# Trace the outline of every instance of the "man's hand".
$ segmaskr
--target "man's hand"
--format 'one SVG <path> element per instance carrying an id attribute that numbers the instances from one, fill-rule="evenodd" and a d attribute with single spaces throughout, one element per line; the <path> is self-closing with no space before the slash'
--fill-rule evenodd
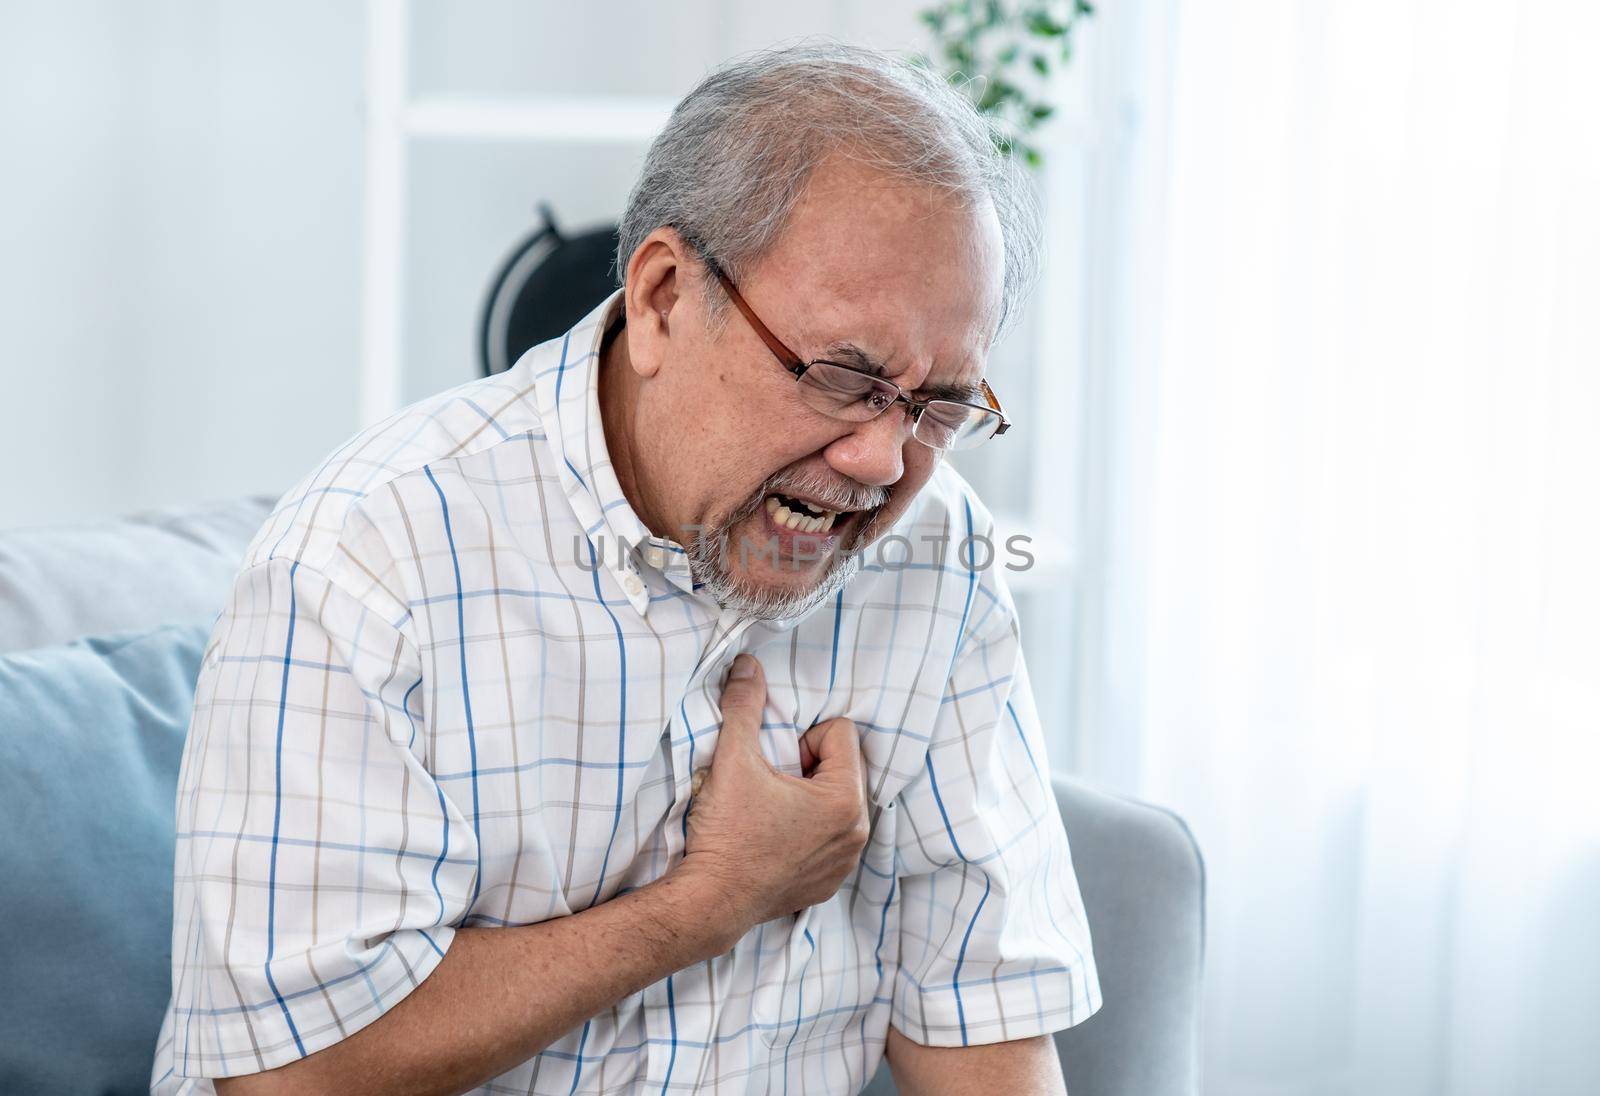
<path id="1" fill-rule="evenodd" d="M 767 690 L 759 662 L 748 653 L 736 657 L 722 695 L 723 724 L 713 762 L 690 811 L 684 861 L 673 871 L 711 879 L 728 901 L 726 907 L 744 929 L 828 900 L 857 865 L 870 833 L 866 807 L 865 771 L 854 723 L 839 717 L 811 727 L 801 739 L 802 778 L 777 772 L 760 751 L 759 730 Z"/>

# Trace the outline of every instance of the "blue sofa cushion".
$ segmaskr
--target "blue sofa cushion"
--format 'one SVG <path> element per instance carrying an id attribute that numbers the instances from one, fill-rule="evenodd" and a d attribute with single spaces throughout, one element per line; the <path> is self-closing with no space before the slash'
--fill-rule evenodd
<path id="1" fill-rule="evenodd" d="M 176 624 L 0 656 L 0 888 L 0 1093 L 148 1093 L 150 1066 L 169 993 L 176 780 L 209 624 Z"/>

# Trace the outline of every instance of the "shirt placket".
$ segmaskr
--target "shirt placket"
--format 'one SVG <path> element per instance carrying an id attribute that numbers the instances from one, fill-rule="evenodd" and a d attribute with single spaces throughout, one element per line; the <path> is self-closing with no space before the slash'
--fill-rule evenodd
<path id="1" fill-rule="evenodd" d="M 717 620 L 714 640 L 702 654 L 665 732 L 672 736 L 671 749 L 675 787 L 674 804 L 663 827 L 668 871 L 681 860 L 685 841 L 685 820 L 692 798 L 693 770 L 709 765 L 715 745 L 716 722 L 705 701 L 706 681 L 720 683 L 731 661 L 743 650 L 752 622 L 724 609 Z M 702 1001 L 707 995 L 705 964 L 697 964 L 645 988 L 641 999 L 648 1046 L 647 1059 L 651 1090 L 658 1091 L 667 1084 L 686 1092 L 701 1069 L 699 1059 L 716 1035 L 710 1028 L 711 1015 L 702 1005 L 686 1006 L 685 1000 Z"/>

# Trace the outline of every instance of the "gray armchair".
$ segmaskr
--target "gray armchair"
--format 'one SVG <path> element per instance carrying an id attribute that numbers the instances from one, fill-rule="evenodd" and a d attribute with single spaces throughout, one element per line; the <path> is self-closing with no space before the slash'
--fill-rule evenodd
<path id="1" fill-rule="evenodd" d="M 42 949 L 48 963 L 0 945 L 0 969 L 45 971 L 37 980 L 7 979 L 0 990 L 0 1014 L 17 1018 L 0 1058 L 0 1091 L 144 1091 L 168 989 L 166 959 L 170 945 L 171 798 L 177 781 L 175 747 L 188 723 L 182 677 L 198 666 L 198 638 L 191 627 L 169 656 L 194 659 L 168 674 L 164 693 L 127 676 L 138 644 L 75 646 L 67 662 L 52 664 L 49 652 L 71 640 L 169 624 L 209 624 L 221 606 L 246 543 L 265 519 L 273 499 L 256 497 L 218 505 L 147 513 L 91 526 L 0 531 L 0 751 L 19 761 L 0 773 L 0 801 L 56 780 L 64 788 L 102 778 L 118 789 L 57 855 L 85 863 L 39 862 L 40 835 L 63 830 L 61 796 L 39 799 L 50 808 L 37 814 L 18 808 L 0 845 L 0 876 L 9 881 L 0 908 L 17 948 L 61 920 L 61 897 L 48 891 L 64 873 L 78 872 L 88 896 L 106 891 L 106 863 L 114 863 L 126 901 L 98 913 L 102 938 L 89 973 L 75 980 L 59 953 Z M 1169 812 L 1058 777 L 1055 785 L 1092 931 L 1104 1005 L 1094 1017 L 1056 1036 L 1071 1096 L 1188 1096 L 1198 1091 L 1199 986 L 1203 948 L 1204 871 L 1197 845 L 1183 821 Z M 145 749 L 122 754 L 96 737 L 129 721 L 144 737 Z M 80 744 L 74 745 L 31 712 L 64 712 Z M 101 716 L 91 686 L 125 696 L 121 711 Z M 865 1091 L 879 1095 L 895 1091 L 885 1067 Z M 135 805 L 132 766 L 145 765 L 142 807 Z M 75 1075 L 44 1074 L 66 1057 L 80 1063 Z M 46 882 L 39 888 L 9 885 L 31 872 Z M 74 678 L 76 664 L 98 672 L 98 684 Z M 86 771 L 51 774 L 49 763 Z M 48 689 L 74 696 L 40 697 Z"/>

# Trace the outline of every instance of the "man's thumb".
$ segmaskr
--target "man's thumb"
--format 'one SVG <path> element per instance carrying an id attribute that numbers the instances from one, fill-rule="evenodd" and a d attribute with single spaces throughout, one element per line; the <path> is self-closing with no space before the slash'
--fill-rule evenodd
<path id="1" fill-rule="evenodd" d="M 759 661 L 747 653 L 741 653 L 733 660 L 721 697 L 722 725 L 718 748 L 732 740 L 742 749 L 750 749 L 759 753 L 758 735 L 766 696 L 764 676 Z"/>

